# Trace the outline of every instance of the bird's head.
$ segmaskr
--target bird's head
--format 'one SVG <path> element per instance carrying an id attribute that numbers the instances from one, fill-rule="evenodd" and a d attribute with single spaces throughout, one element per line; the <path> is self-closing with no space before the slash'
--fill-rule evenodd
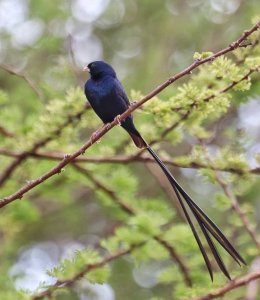
<path id="1" fill-rule="evenodd" d="M 89 63 L 83 70 L 89 72 L 92 79 L 98 79 L 104 76 L 111 76 L 116 77 L 116 74 L 113 68 L 107 63 L 103 61 L 96 61 Z"/>

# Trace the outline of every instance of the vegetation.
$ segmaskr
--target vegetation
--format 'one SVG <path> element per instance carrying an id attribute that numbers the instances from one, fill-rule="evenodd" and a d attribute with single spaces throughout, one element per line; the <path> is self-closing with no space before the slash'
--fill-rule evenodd
<path id="1" fill-rule="evenodd" d="M 259 70 L 260 66 L 259 27 L 259 16 L 255 16 L 258 1 L 212 1 L 162 1 L 157 0 L 141 1 L 35 1 L 1 0 L 0 6 L 4 21 L 0 25 L 0 111 L 0 196 L 1 266 L 0 299 L 157 299 L 241 299 L 254 290 L 251 286 L 260 278 L 259 256 L 260 248 L 258 203 L 260 166 L 259 143 Z M 137 127 L 145 138 L 158 152 L 185 188 L 226 234 L 248 263 L 248 267 L 238 267 L 223 253 L 224 258 L 235 281 L 229 283 L 215 266 L 217 274 L 212 284 L 198 247 L 175 198 L 161 172 L 146 153 L 137 149 L 120 126 L 101 131 L 94 144 L 88 138 L 102 124 L 85 101 L 83 86 L 86 76 L 81 70 L 84 64 L 96 59 L 105 59 L 115 67 L 131 99 Z M 256 294 L 253 299 L 260 299 Z"/>

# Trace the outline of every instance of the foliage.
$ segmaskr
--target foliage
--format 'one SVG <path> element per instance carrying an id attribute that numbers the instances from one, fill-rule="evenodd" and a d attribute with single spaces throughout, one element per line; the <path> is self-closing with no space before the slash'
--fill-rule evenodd
<path id="1" fill-rule="evenodd" d="M 118 125 L 102 138 L 100 142 L 91 146 L 82 158 L 86 160 L 67 165 L 61 174 L 54 176 L 25 195 L 21 201 L 15 201 L 2 209 L 0 221 L 1 239 L 1 263 L 0 299 L 33 299 L 32 293 L 39 294 L 57 285 L 52 292 L 53 299 L 83 299 L 84 288 L 77 284 L 78 279 L 88 284 L 90 290 L 105 282 L 112 287 L 117 299 L 191 299 L 225 284 L 223 276 L 217 272 L 214 284 L 211 283 L 195 240 L 177 207 L 174 197 L 167 195 L 167 188 L 161 180 L 162 174 L 141 159 L 141 164 L 134 159 L 134 155 L 144 158 L 129 140 L 127 135 Z M 101 124 L 90 108 L 86 108 L 82 86 L 86 76 L 80 70 L 82 62 L 77 43 L 84 47 L 102 44 L 104 57 L 116 67 L 132 100 L 139 100 L 146 91 L 160 82 L 177 68 L 181 70 L 190 62 L 206 58 L 235 39 L 249 24 L 258 1 L 249 3 L 241 2 L 238 11 L 229 14 L 213 10 L 209 0 L 198 6 L 190 1 L 165 1 L 165 7 L 161 9 L 161 1 L 154 0 L 141 3 L 137 1 L 107 1 L 107 6 L 94 18 L 95 12 L 83 14 L 88 21 L 84 22 L 75 4 L 68 1 L 47 2 L 23 1 L 28 11 L 27 20 L 34 20 L 43 31 L 31 45 L 21 44 L 10 30 L 1 28 L 0 34 L 4 47 L 0 51 L 7 65 L 0 65 L 1 88 L 0 93 L 0 152 L 1 174 L 16 160 L 22 158 L 0 189 L 1 199 L 13 193 L 25 183 L 42 175 L 55 166 L 56 161 L 77 150 Z M 252 152 L 259 139 L 259 134 L 247 130 L 242 117 L 243 111 L 259 99 L 259 84 L 260 52 L 258 31 L 250 36 L 250 44 L 200 66 L 196 72 L 171 86 L 149 101 L 134 113 L 137 127 L 148 142 L 152 142 L 162 158 L 177 167 L 189 169 L 183 172 L 173 167 L 174 174 L 203 209 L 207 211 L 236 246 L 250 265 L 259 254 L 260 248 L 251 233 L 259 240 L 256 229 L 259 224 L 259 217 L 257 213 L 259 162 L 260 155 Z M 185 264 L 194 286 L 188 288 L 178 261 L 168 249 L 173 249 Z M 231 265 L 228 255 L 224 255 L 224 260 L 230 266 L 232 277 L 245 275 L 248 269 Z M 241 299 L 241 290 L 230 292 L 225 299 Z M 38 274 L 32 285 L 27 285 L 32 269 Z M 140 276 L 145 267 L 153 271 L 154 263 L 157 270 Z M 207 19 L 209 13 L 215 12 L 214 23 Z M 18 63 L 16 75 L 9 74 Z M 93 58 L 87 49 L 86 59 Z M 34 259 L 37 266 L 28 266 Z M 67 288 L 61 284 L 72 281 Z M 198 11 L 193 14 L 194 4 Z M 68 254 L 67 248 L 74 250 Z M 120 163 L 122 157 L 127 159 Z"/>

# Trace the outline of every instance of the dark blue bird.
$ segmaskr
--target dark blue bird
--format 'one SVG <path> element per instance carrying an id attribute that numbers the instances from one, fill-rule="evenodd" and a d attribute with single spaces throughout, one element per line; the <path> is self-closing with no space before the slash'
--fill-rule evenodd
<path id="1" fill-rule="evenodd" d="M 242 263 L 245 264 L 244 260 L 217 226 L 191 198 L 178 183 L 174 177 L 158 156 L 145 141 L 135 127 L 132 115 L 131 115 L 121 122 L 121 126 L 127 131 L 138 148 L 146 148 L 158 164 L 170 183 L 182 208 L 205 261 L 207 267 L 211 278 L 213 280 L 212 266 L 191 218 L 188 213 L 188 209 L 191 211 L 201 230 L 218 265 L 223 273 L 230 279 L 230 276 L 224 263 L 214 243 L 213 238 L 229 253 L 238 264 Z M 129 108 L 130 103 L 122 85 L 118 79 L 114 70 L 110 65 L 102 61 L 94 61 L 84 69 L 89 71 L 91 78 L 85 83 L 85 94 L 90 104 L 96 113 L 105 124 L 110 123 Z"/>

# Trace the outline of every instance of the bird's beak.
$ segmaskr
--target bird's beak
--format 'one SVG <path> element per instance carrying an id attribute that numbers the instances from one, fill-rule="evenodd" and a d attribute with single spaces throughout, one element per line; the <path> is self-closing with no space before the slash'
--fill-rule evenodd
<path id="1" fill-rule="evenodd" d="M 90 72 L 90 68 L 89 70 L 88 66 L 86 66 L 83 68 L 83 72 L 84 71 Z"/>

